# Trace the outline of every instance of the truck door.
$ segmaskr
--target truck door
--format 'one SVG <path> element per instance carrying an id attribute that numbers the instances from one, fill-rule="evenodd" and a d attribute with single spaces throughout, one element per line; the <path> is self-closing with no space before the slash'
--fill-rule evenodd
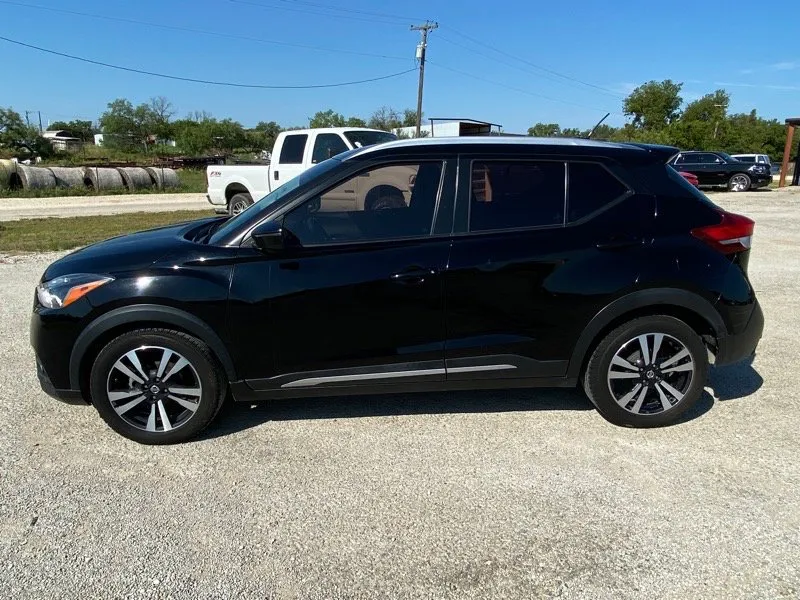
<path id="1" fill-rule="evenodd" d="M 287 134 L 284 139 L 279 153 L 277 162 L 272 165 L 270 169 L 270 189 L 274 190 L 282 184 L 298 175 L 305 170 L 304 163 L 304 158 L 309 135 L 303 132 L 302 134 Z"/>

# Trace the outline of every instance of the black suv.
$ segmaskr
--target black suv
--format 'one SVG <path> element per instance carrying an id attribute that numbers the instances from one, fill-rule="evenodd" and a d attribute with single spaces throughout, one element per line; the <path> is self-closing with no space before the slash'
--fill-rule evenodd
<path id="1" fill-rule="evenodd" d="M 726 187 L 729 191 L 740 192 L 767 186 L 773 180 L 769 165 L 753 164 L 740 161 L 723 152 L 711 152 L 689 151 L 680 153 L 670 159 L 669 163 L 679 171 L 692 173 L 697 176 L 699 187 Z"/>
<path id="2" fill-rule="evenodd" d="M 238 401 L 419 391 L 580 385 L 605 418 L 618 424 L 645 428 L 670 423 L 699 399 L 706 381 L 710 353 L 720 365 L 751 356 L 762 334 L 763 317 L 746 273 L 754 222 L 718 208 L 666 163 L 675 148 L 578 140 L 492 138 L 404 140 L 350 151 L 318 164 L 234 217 L 208 219 L 115 238 L 74 252 L 50 265 L 37 288 L 31 331 L 42 388 L 57 399 L 92 403 L 109 425 L 122 435 L 143 443 L 176 443 L 197 434 L 214 419 L 228 393 Z M 363 185 L 387 187 L 385 193 L 404 198 L 400 206 L 376 210 L 359 208 L 354 197 Z"/>

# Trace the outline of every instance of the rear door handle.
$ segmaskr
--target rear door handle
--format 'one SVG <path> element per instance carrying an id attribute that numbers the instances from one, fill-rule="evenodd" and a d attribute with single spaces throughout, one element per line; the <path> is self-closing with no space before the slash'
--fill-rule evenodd
<path id="1" fill-rule="evenodd" d="M 610 237 L 603 241 L 596 244 L 596 248 L 600 250 L 609 250 L 622 249 L 642 245 L 644 240 L 641 237 L 629 235 L 619 235 Z"/>
<path id="2" fill-rule="evenodd" d="M 410 267 L 399 272 L 393 274 L 389 277 L 393 282 L 404 285 L 410 286 L 423 284 L 425 282 L 426 278 L 438 274 L 435 269 L 424 268 L 414 266 L 416 267 Z"/>
<path id="3" fill-rule="evenodd" d="M 279 173 L 277 170 L 273 172 L 274 179 L 277 180 L 279 179 Z"/>

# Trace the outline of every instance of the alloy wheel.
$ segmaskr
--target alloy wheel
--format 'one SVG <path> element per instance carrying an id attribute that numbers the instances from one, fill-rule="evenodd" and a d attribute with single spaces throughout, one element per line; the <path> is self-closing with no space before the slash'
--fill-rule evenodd
<path id="1" fill-rule="evenodd" d="M 734 175 L 731 179 L 731 190 L 737 192 L 746 191 L 748 187 L 749 183 L 748 178 L 745 176 L 740 174 L 738 175 Z"/>
<path id="2" fill-rule="evenodd" d="M 115 412 L 128 424 L 138 429 L 153 433 L 162 433 L 176 429 L 186 424 L 199 408 L 203 390 L 199 375 L 190 361 L 176 351 L 161 346 L 141 346 L 124 354 L 118 358 L 109 371 L 106 386 L 107 398 Z"/>
<path id="3" fill-rule="evenodd" d="M 662 413 L 672 409 L 684 398 L 692 383 L 696 368 L 694 359 L 686 345 L 673 336 L 661 333 L 646 333 L 631 339 L 621 346 L 612 359 L 607 372 L 607 380 L 610 393 L 618 405 L 627 411 L 637 415 L 653 415 Z"/>

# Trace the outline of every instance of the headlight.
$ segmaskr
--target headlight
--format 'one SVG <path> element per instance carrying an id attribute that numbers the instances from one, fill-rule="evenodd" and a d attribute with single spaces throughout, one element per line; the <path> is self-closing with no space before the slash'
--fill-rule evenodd
<path id="1" fill-rule="evenodd" d="M 112 277 L 90 274 L 72 274 L 55 278 L 49 281 L 39 284 L 36 289 L 39 302 L 45 307 L 53 309 L 63 308 L 78 300 L 91 291 L 113 280 Z"/>

